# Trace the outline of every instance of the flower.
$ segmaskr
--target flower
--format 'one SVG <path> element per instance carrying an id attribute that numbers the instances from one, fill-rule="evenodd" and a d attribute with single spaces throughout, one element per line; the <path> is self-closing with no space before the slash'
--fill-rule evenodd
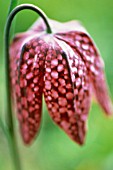
<path id="1" fill-rule="evenodd" d="M 81 24 L 77 21 L 72 21 L 64 23 L 60 23 L 49 19 L 53 33 L 48 35 L 46 32 L 46 28 L 42 20 L 40 18 L 27 32 L 16 35 L 10 47 L 10 51 L 11 85 L 12 88 L 14 101 L 16 101 L 16 105 L 18 118 L 20 124 L 20 128 L 23 140 L 26 144 L 30 144 L 33 140 L 39 130 L 42 114 L 42 96 L 44 92 L 45 100 L 51 117 L 55 123 L 67 133 L 71 139 L 81 145 L 83 144 L 85 139 L 87 118 L 89 112 L 91 101 L 91 95 L 94 93 L 98 102 L 107 115 L 112 115 L 112 103 L 109 97 L 103 69 L 104 65 L 99 53 L 95 45 L 90 36 Z"/>

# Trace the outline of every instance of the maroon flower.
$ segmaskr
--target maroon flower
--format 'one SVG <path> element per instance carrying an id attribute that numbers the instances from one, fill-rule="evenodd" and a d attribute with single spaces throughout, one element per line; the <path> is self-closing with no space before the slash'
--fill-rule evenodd
<path id="1" fill-rule="evenodd" d="M 42 20 L 38 20 L 27 32 L 17 35 L 14 39 L 11 45 L 10 50 L 10 54 L 11 80 L 14 99 L 16 99 L 17 110 L 20 127 L 22 136 L 25 143 L 27 144 L 31 143 L 39 129 L 40 125 L 42 109 L 42 94 L 44 93 L 45 100 L 49 111 L 50 115 L 56 124 L 62 128 L 71 138 L 79 144 L 83 144 L 84 142 L 86 131 L 86 126 L 87 116 L 89 111 L 91 99 L 91 94 L 94 92 L 97 99 L 102 108 L 108 115 L 112 114 L 112 110 L 111 108 L 112 104 L 108 95 L 107 89 L 104 76 L 103 66 L 103 62 L 98 51 L 89 35 L 83 27 L 77 21 L 73 21 L 65 23 L 60 23 L 49 19 L 53 32 L 52 34 L 46 34 L 46 28 Z"/>

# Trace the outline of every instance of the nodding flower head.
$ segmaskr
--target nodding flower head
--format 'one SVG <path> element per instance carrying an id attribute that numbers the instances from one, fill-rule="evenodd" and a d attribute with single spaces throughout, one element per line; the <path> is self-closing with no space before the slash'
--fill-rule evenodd
<path id="1" fill-rule="evenodd" d="M 85 139 L 87 118 L 89 112 L 91 101 L 91 95 L 94 93 L 98 102 L 107 115 L 112 115 L 112 104 L 109 97 L 104 75 L 104 69 L 103 62 L 97 49 L 94 43 L 88 33 L 78 21 L 73 21 L 65 23 L 60 23 L 52 20 L 48 20 L 54 33 L 48 34 L 46 32 L 46 28 L 43 21 L 40 18 L 27 32 L 16 35 L 10 47 L 10 51 L 11 85 L 13 93 L 13 97 L 16 101 L 16 105 L 18 118 L 20 124 L 20 128 L 23 140 L 27 144 L 31 143 L 35 137 L 39 129 L 41 120 L 42 112 L 42 97 L 43 93 L 47 105 L 48 111 L 51 117 L 56 124 L 68 134 L 71 139 L 81 145 L 83 144 Z"/>

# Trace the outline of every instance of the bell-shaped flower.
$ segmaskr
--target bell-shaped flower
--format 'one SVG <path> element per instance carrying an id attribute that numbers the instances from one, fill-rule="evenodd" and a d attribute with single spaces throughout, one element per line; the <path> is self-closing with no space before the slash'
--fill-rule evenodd
<path id="1" fill-rule="evenodd" d="M 20 124 L 20 128 L 23 140 L 27 144 L 31 143 L 34 138 L 39 130 L 42 114 L 42 99 L 43 93 L 47 105 L 48 111 L 50 115 L 54 122 L 68 134 L 70 138 L 79 144 L 83 144 L 85 139 L 87 119 L 91 103 L 91 95 L 94 93 L 100 105 L 106 114 L 111 115 L 112 113 L 112 103 L 109 97 L 108 92 L 107 86 L 105 81 L 104 70 L 104 65 L 99 52 L 87 31 L 83 27 L 78 21 L 72 21 L 64 23 L 60 23 L 56 21 L 49 20 L 53 33 L 49 34 L 46 33 L 46 27 L 43 21 L 40 18 L 27 32 L 16 35 L 10 47 L 10 54 L 11 82 L 13 94 L 14 101 L 16 101 L 16 105 L 18 118 Z"/>

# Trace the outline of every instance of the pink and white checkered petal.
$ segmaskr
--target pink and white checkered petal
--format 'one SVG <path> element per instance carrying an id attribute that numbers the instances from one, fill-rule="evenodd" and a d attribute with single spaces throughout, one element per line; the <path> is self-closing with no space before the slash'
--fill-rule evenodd
<path id="1" fill-rule="evenodd" d="M 87 106 L 89 109 L 89 100 L 85 100 L 83 99 L 84 97 L 87 99 L 87 95 L 85 96 L 84 89 L 82 93 L 82 87 L 77 88 L 77 91 L 75 88 L 75 76 L 74 71 L 77 71 L 79 66 L 74 66 L 72 71 L 72 66 L 75 62 L 75 55 L 73 51 L 73 56 L 70 50 L 68 51 L 68 55 L 66 50 L 59 42 L 60 41 L 55 39 L 55 42 L 53 47 L 51 44 L 50 48 L 47 53 L 45 64 L 45 79 L 44 77 L 45 83 L 44 94 L 48 109 L 51 116 L 55 123 L 59 126 L 76 142 L 80 144 L 83 144 L 86 130 L 85 124 L 87 116 L 87 113 L 84 114 L 85 108 L 86 110 L 84 103 L 85 105 L 87 101 L 88 101 Z M 81 111 L 80 105 L 82 106 L 82 110 L 80 113 L 80 109 Z M 70 59 L 67 58 L 67 54 L 69 57 Z M 83 103 L 83 104 L 79 104 L 81 103 L 79 102 Z"/>
<path id="2" fill-rule="evenodd" d="M 83 144 L 85 139 L 85 135 L 87 130 L 86 126 L 88 114 L 89 113 L 91 97 L 91 91 L 89 78 L 87 69 L 79 54 L 76 52 L 68 45 L 64 42 L 63 41 L 59 41 L 59 44 L 61 48 L 65 51 L 66 58 L 68 62 L 69 66 L 70 73 L 71 77 L 72 85 L 73 85 L 74 103 L 74 107 L 75 111 L 74 116 L 75 116 L 77 121 L 78 133 L 81 144 Z M 73 121 L 73 117 L 72 116 L 71 121 Z M 68 97 L 68 94 L 67 95 Z"/>
<path id="3" fill-rule="evenodd" d="M 113 113 L 113 109 L 111 99 L 110 99 L 108 90 L 107 85 L 105 78 L 104 71 L 103 66 L 104 68 L 104 62 L 103 64 L 102 58 L 101 58 L 97 48 L 91 38 L 85 33 L 81 32 L 76 32 L 72 31 L 64 34 L 57 34 L 56 37 L 64 41 L 71 46 L 74 50 L 75 51 L 79 53 L 85 64 L 89 73 L 90 78 L 92 83 L 95 94 L 96 97 L 103 110 L 105 111 L 105 113 L 109 115 Z"/>
<path id="4" fill-rule="evenodd" d="M 36 37 L 40 36 L 42 33 L 43 30 L 44 32 L 44 24 L 41 19 L 38 19 L 36 23 L 36 29 L 34 24 L 28 31 L 21 33 L 16 34 L 10 46 L 10 58 L 16 58 L 14 57 L 18 54 L 17 53 L 21 52 L 22 47 L 25 42 L 29 40 L 28 39 L 30 40 L 33 36 Z"/>
<path id="5" fill-rule="evenodd" d="M 14 78 L 16 80 L 15 85 L 17 86 L 13 87 L 15 86 L 12 87 L 15 88 L 16 97 L 17 109 L 17 113 L 20 125 L 21 132 L 23 140 L 26 144 L 30 144 L 32 142 L 36 135 L 39 130 L 41 118 L 42 102 L 43 82 L 44 68 L 45 58 L 46 52 L 44 42 L 40 40 L 36 39 L 33 39 L 26 43 L 23 47 L 22 51 L 21 56 L 22 54 L 21 63 L 18 59 L 17 62 L 16 69 L 17 73 Z M 18 69 L 19 71 L 20 70 L 20 74 L 18 74 Z M 20 69 L 19 69 L 19 65 L 20 65 Z M 36 51 L 38 50 L 39 52 Z"/>

